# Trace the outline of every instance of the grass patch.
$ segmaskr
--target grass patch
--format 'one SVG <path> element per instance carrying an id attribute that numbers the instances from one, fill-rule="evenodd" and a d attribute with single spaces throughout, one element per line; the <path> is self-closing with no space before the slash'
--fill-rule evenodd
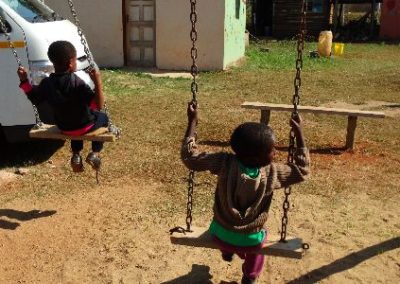
<path id="1" fill-rule="evenodd" d="M 163 191 L 172 199 L 164 203 L 169 208 L 176 208 L 170 203 L 185 203 L 186 180 L 187 172 L 179 158 L 180 143 L 186 124 L 185 104 L 190 98 L 190 80 L 180 79 L 152 78 L 146 75 L 122 70 L 102 70 L 104 85 L 113 121 L 123 129 L 122 141 L 106 145 L 104 153 L 104 167 L 101 180 L 105 186 L 120 186 L 132 179 L 142 181 L 151 180 L 162 183 Z M 301 189 L 311 194 L 316 194 L 327 187 L 329 192 L 363 191 L 384 192 L 389 196 L 398 196 L 399 190 L 400 145 L 397 141 L 400 136 L 400 126 L 395 118 L 380 120 L 360 119 L 356 137 L 356 149 L 354 154 L 346 153 L 333 154 L 328 149 L 341 147 L 344 143 L 347 118 L 322 115 L 304 115 L 304 127 L 308 143 L 313 151 L 313 178 Z M 224 72 L 201 73 L 199 100 L 201 108 L 199 134 L 204 149 L 218 151 L 230 149 L 225 145 L 236 126 L 245 121 L 259 121 L 259 113 L 240 109 L 240 104 L 245 101 L 262 101 L 276 103 L 290 103 L 293 92 L 295 42 L 277 42 L 252 45 L 247 52 L 247 63 L 243 66 Z M 374 44 L 347 44 L 344 57 L 332 59 L 311 59 L 305 56 L 301 104 L 319 105 L 336 100 L 351 103 L 361 104 L 371 100 L 398 102 L 400 65 L 400 50 L 398 46 Z M 73 175 L 69 168 L 69 146 L 67 145 L 52 155 L 55 167 L 49 167 L 39 152 L 27 151 L 14 162 L 22 165 L 25 158 L 33 173 L 18 184 L 18 192 L 42 196 L 54 191 L 63 194 L 77 190 L 86 190 L 96 184 L 90 170 L 82 175 Z M 199 194 L 196 198 L 197 210 L 210 207 L 216 178 L 202 172 L 197 179 Z M 271 125 L 275 130 L 280 146 L 288 145 L 288 113 L 272 113 Z M 9 200 L 10 192 L 0 195 L 0 203 Z M 11 157 L 2 167 L 15 167 Z M 284 162 L 287 153 L 279 152 L 277 157 Z M 307 43 L 306 50 L 315 50 L 315 43 Z M 263 52 L 260 48 L 271 48 L 270 53 Z"/>

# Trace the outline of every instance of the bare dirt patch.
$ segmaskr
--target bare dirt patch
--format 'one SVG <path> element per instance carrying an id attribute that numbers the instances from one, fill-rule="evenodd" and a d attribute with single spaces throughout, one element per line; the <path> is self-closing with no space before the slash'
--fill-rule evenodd
<path id="1" fill-rule="evenodd" d="M 122 141 L 105 146 L 101 187 L 96 187 L 93 172 L 88 170 L 80 176 L 72 174 L 69 166 L 70 152 L 68 145 L 38 142 L 1 149 L 0 169 L 28 167 L 30 171 L 26 176 L 0 188 L 0 283 L 237 283 L 241 277 L 241 261 L 236 258 L 229 264 L 222 261 L 218 251 L 171 246 L 168 233 L 170 227 L 184 224 L 186 180 L 187 172 L 179 159 L 179 148 L 186 123 L 186 101 L 190 99 L 188 80 L 155 78 L 121 70 L 103 70 L 104 85 L 114 121 L 125 130 Z M 399 183 L 400 150 L 398 141 L 400 126 L 395 119 L 363 119 L 357 128 L 354 153 L 342 152 L 347 122 L 346 117 L 306 115 L 304 124 L 307 141 L 312 151 L 312 175 L 309 180 L 293 189 L 289 219 L 289 234 L 301 237 L 311 244 L 311 249 L 302 261 L 268 257 L 259 283 L 397 283 L 400 278 L 400 231 L 398 198 L 400 191 Z M 198 138 L 205 140 L 204 149 L 226 150 L 231 132 L 235 126 L 245 121 L 259 121 L 259 112 L 242 111 L 239 105 L 245 101 L 262 101 L 276 103 L 290 103 L 293 92 L 293 53 L 296 44 L 290 42 L 287 54 L 269 53 L 277 56 L 261 62 L 249 56 L 249 66 L 225 72 L 201 74 L 200 91 L 201 121 Z M 304 92 L 301 103 L 320 105 L 333 100 L 352 103 L 337 107 L 378 110 L 396 110 L 399 106 L 385 102 L 397 102 L 400 70 L 398 46 L 375 46 L 353 47 L 359 51 L 337 61 L 314 61 L 314 69 L 303 72 Z M 210 223 L 215 178 L 205 173 L 199 173 L 196 177 L 194 226 L 206 226 Z M 288 115 L 275 113 L 271 123 L 281 144 L 287 147 Z M 280 230 L 282 191 L 275 194 L 268 227 L 274 235 Z M 286 161 L 287 152 L 279 151 L 277 160 Z M 361 102 L 378 100 L 383 101 L 371 106 Z M 264 62 L 273 66 L 261 68 Z"/>
<path id="2" fill-rule="evenodd" d="M 18 222 L 19 226 L 12 230 L 0 227 L 0 278 L 0 283 L 237 283 L 241 276 L 241 261 L 236 258 L 231 264 L 223 262 L 218 251 L 172 246 L 169 241 L 168 229 L 184 221 L 183 210 L 179 216 L 174 216 L 159 205 L 168 197 L 164 192 L 162 184 L 139 185 L 131 184 L 122 187 L 88 188 L 67 196 L 49 196 L 42 198 L 23 198 L 4 204 L 5 208 L 15 213 L 4 216 L 0 215 L 3 222 Z M 364 193 L 330 196 L 302 194 L 300 188 L 292 198 L 292 210 L 290 214 L 290 234 L 302 237 L 311 244 L 311 249 L 302 261 L 268 257 L 260 283 L 314 283 L 318 281 L 329 283 L 396 283 L 400 276 L 400 240 L 397 236 L 400 229 L 398 202 L 388 199 L 383 208 L 380 201 Z M 279 192 L 269 222 L 272 233 L 278 231 L 280 219 L 280 196 Z M 16 219 L 34 209 L 53 213 L 36 218 Z M 209 213 L 195 216 L 195 225 L 206 226 L 210 217 Z"/>
<path id="3" fill-rule="evenodd" d="M 0 171 L 0 188 L 7 185 L 12 182 L 16 180 L 18 177 L 19 176 L 15 174 L 4 170 Z"/>

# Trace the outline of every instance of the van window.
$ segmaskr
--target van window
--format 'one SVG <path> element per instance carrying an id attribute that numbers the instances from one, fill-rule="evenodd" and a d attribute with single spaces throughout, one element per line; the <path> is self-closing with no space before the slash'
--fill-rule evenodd
<path id="1" fill-rule="evenodd" d="M 7 33 L 11 32 L 11 27 L 9 23 L 5 20 L 6 18 L 2 9 L 0 7 L 0 16 L 3 23 L 5 27 L 5 32 Z M 4 32 L 4 31 L 1 26 L 0 24 L 0 34 L 3 34 Z"/>
<path id="2" fill-rule="evenodd" d="M 3 17 L 3 22 L 5 26 L 5 30 L 6 28 L 5 32 L 8 33 L 10 33 L 12 29 L 11 28 L 10 24 L 6 21 L 5 22 Z M 2 28 L 0 26 L 0 34 L 3 34 L 4 32 Z"/>
<path id="3" fill-rule="evenodd" d="M 63 18 L 53 11 L 47 6 L 43 4 L 40 0 L 2 0 L 17 13 L 26 20 L 33 23 L 38 22 L 42 22 L 62 20 Z"/>

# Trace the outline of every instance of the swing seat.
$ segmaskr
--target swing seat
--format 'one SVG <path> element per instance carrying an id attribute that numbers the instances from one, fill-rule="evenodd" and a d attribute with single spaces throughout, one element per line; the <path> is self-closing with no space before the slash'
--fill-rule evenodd
<path id="1" fill-rule="evenodd" d="M 67 140 L 73 140 L 90 141 L 109 142 L 113 142 L 116 140 L 116 136 L 108 131 L 108 129 L 104 127 L 80 136 L 70 136 L 62 133 L 57 126 L 53 125 L 43 124 L 40 128 L 36 129 L 31 129 L 28 135 L 32 138 L 39 139 L 44 139 Z"/>
<path id="2" fill-rule="evenodd" d="M 302 239 L 293 237 L 288 237 L 285 243 L 279 241 L 279 237 L 267 234 L 267 240 L 261 250 L 260 248 L 259 254 L 283 257 L 297 259 L 301 259 L 305 252 L 303 245 Z M 192 230 L 194 232 L 188 232 L 185 234 L 181 233 L 171 234 L 170 239 L 172 244 L 180 245 L 203 248 L 215 249 L 219 248 L 212 239 L 212 237 L 207 228 L 193 227 Z"/>

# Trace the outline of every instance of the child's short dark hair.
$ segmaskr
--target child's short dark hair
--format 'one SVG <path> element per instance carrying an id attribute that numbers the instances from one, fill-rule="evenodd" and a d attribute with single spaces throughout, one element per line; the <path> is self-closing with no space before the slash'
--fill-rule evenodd
<path id="1" fill-rule="evenodd" d="M 252 122 L 248 122 L 240 125 L 235 129 L 231 137 L 230 143 L 232 148 L 239 160 L 247 166 L 259 167 L 264 166 L 269 163 L 268 156 L 273 149 L 275 142 L 275 136 L 271 128 L 265 124 Z"/>
<path id="2" fill-rule="evenodd" d="M 68 68 L 69 63 L 71 59 L 77 56 L 77 53 L 75 48 L 70 42 L 66 41 L 54 41 L 49 47 L 48 52 L 48 56 L 53 65 L 58 68 L 67 70 Z"/>

